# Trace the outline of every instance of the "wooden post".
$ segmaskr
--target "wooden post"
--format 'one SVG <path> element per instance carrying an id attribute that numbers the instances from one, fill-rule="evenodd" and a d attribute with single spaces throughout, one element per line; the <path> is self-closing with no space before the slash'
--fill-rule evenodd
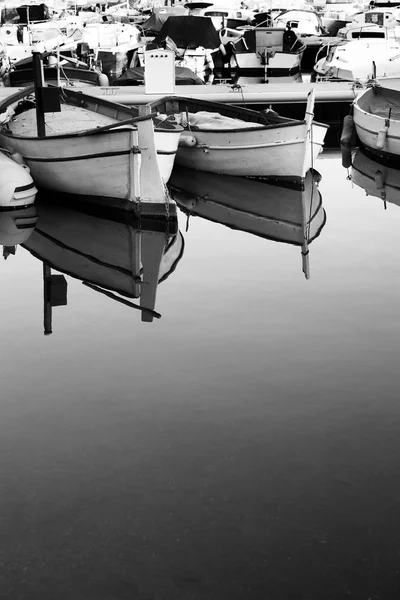
<path id="1" fill-rule="evenodd" d="M 40 52 L 33 51 L 32 55 L 33 59 L 33 73 L 35 93 L 36 103 L 37 134 L 39 138 L 45 137 L 45 122 L 42 96 L 39 90 L 44 87 L 44 78 L 42 57 Z"/>

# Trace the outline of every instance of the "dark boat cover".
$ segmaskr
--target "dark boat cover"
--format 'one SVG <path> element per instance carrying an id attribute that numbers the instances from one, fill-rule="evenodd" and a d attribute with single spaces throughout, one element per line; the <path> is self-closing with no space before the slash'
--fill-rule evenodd
<path id="1" fill-rule="evenodd" d="M 190 16 L 179 16 L 177 17 L 169 17 L 162 27 L 161 32 L 154 38 L 154 43 L 161 47 L 167 37 L 171 38 L 178 48 L 193 49 L 201 46 L 207 49 L 215 49 L 220 46 L 221 41 L 210 17 Z"/>
<path id="2" fill-rule="evenodd" d="M 147 20 L 141 24 L 141 26 L 145 32 L 153 32 L 156 34 L 159 32 L 164 24 L 170 16 L 183 16 L 188 13 L 187 9 L 181 6 L 175 7 L 168 7 L 154 8 L 153 12 Z"/>
<path id="3" fill-rule="evenodd" d="M 23 24 L 28 23 L 28 17 L 30 21 L 44 21 L 49 20 L 51 16 L 48 7 L 44 4 L 40 4 L 38 5 L 24 5 L 17 7 L 17 11 L 19 15 L 19 23 Z"/>
<path id="4" fill-rule="evenodd" d="M 29 15 L 29 21 L 48 21 L 51 17 L 48 7 L 44 4 L 40 4 L 38 5 L 23 5 L 16 7 L 6 7 L 1 10 L 0 23 L 27 24 Z"/>
<path id="5" fill-rule="evenodd" d="M 119 78 L 114 81 L 113 86 L 142 85 L 144 81 L 144 68 L 142 67 L 128 68 Z M 205 83 L 194 73 L 189 69 L 182 67 L 175 67 L 175 79 L 176 85 L 205 85 Z"/>

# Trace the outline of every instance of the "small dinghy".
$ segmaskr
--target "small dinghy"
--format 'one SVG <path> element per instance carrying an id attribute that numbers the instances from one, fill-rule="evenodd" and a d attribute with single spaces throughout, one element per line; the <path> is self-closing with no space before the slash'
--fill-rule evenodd
<path id="1" fill-rule="evenodd" d="M 30 174 L 29 168 L 25 164 L 20 164 L 17 160 L 22 161 L 22 157 L 18 155 L 7 156 L 2 152 L 0 152 L 0 209 L 8 209 L 25 207 L 34 204 L 37 191 L 33 180 Z"/>
<path id="2" fill-rule="evenodd" d="M 397 78 L 384 85 L 374 84 L 361 93 L 354 102 L 354 122 L 357 134 L 363 147 L 374 153 L 390 159 L 398 160 L 400 156 L 400 85 Z"/>

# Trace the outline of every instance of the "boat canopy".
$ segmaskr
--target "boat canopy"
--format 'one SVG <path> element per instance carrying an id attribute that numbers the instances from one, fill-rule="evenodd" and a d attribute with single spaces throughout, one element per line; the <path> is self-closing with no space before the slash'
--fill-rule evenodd
<path id="1" fill-rule="evenodd" d="M 117 86 L 134 85 L 143 85 L 144 81 L 144 67 L 136 67 L 132 68 L 126 69 L 120 77 L 116 79 L 113 85 Z M 204 81 L 197 76 L 194 72 L 187 68 L 175 66 L 175 81 L 176 85 L 205 85 Z"/>
<path id="2" fill-rule="evenodd" d="M 159 33 L 154 39 L 154 43 L 161 46 L 167 37 L 171 38 L 178 48 L 193 49 L 197 48 L 201 46 L 206 49 L 215 49 L 220 46 L 221 41 L 210 17 L 182 16 L 169 17 L 162 27 Z"/>
<path id="3" fill-rule="evenodd" d="M 0 22 L 5 23 L 26 24 L 33 21 L 48 21 L 51 17 L 49 9 L 46 4 L 41 4 L 23 5 L 16 7 L 2 8 Z"/>
<path id="4" fill-rule="evenodd" d="M 144 31 L 158 33 L 161 29 L 164 24 L 170 16 L 183 16 L 188 14 L 188 10 L 181 6 L 174 7 L 167 7 L 155 8 L 153 12 L 149 18 L 144 22 L 141 25 Z"/>

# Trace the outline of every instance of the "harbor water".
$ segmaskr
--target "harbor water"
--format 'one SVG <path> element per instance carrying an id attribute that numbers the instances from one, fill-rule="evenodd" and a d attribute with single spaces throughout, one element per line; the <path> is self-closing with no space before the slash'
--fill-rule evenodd
<path id="1" fill-rule="evenodd" d="M 308 248 L 271 239 L 195 215 L 195 206 L 179 213 L 179 228 L 185 242 L 159 287 L 154 310 L 162 316 L 150 322 L 141 321 L 141 311 L 120 303 L 86 285 L 66 267 L 60 280 L 65 300 L 53 301 L 51 335 L 43 335 L 43 263 L 38 240 L 50 241 L 46 211 L 39 212 L 35 231 L 16 249 L 8 242 L 0 268 L 0 336 L 1 370 L 0 425 L 1 600 L 264 600 L 393 599 L 399 596 L 398 493 L 400 409 L 399 399 L 400 301 L 400 189 L 393 171 L 390 188 L 381 178 L 384 167 L 368 165 L 364 176 L 343 168 L 338 153 L 325 152 L 314 165 L 322 179 L 317 183 L 325 216 Z M 67 245 L 63 239 L 57 252 L 46 256 L 54 275 L 64 259 Z M 90 238 L 79 257 L 95 259 Z M 83 220 L 77 219 L 76 238 L 82 235 Z M 308 257 L 309 280 L 301 271 Z M 96 255 L 96 265 L 112 261 Z M 277 203 L 283 190 L 276 186 Z"/>

